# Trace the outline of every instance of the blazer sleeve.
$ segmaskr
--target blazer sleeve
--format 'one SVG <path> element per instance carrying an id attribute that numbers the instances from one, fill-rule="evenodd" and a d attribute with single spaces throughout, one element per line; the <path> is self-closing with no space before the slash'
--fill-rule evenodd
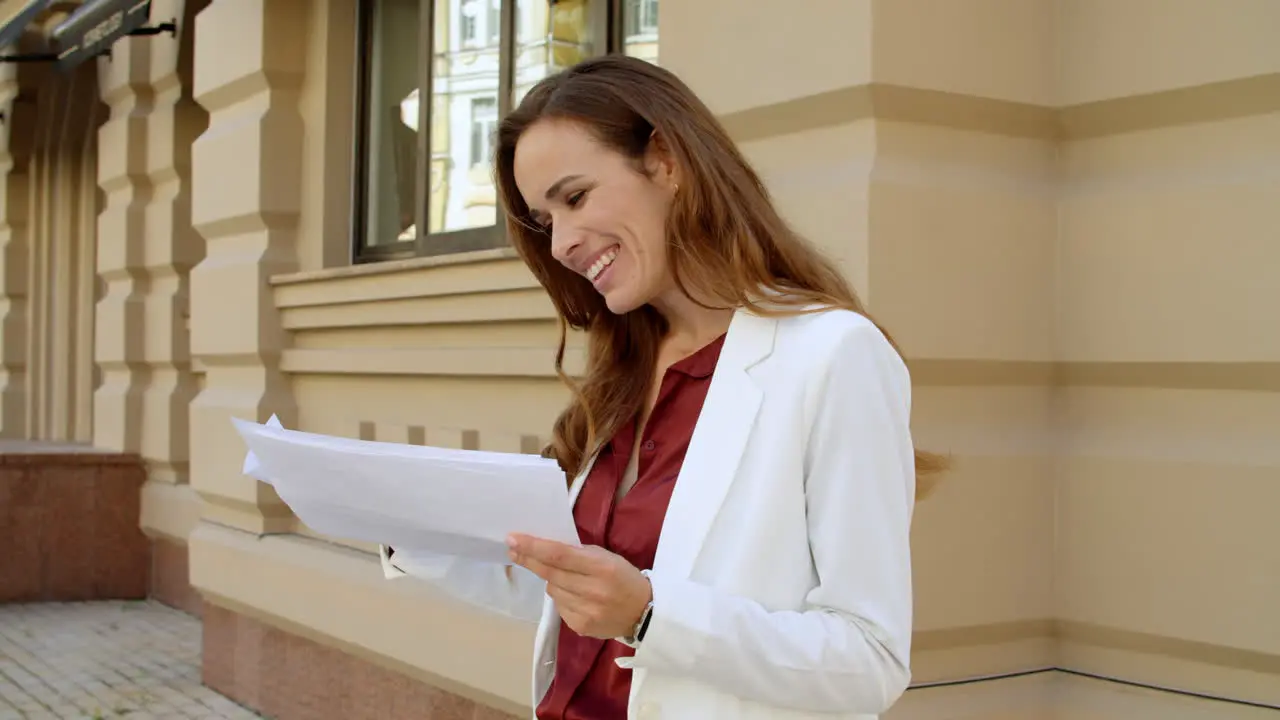
<path id="1" fill-rule="evenodd" d="M 452 598 L 485 610 L 528 622 L 537 623 L 541 617 L 545 596 L 545 582 L 523 567 L 479 562 L 448 556 L 395 551 L 385 545 L 378 548 L 384 575 L 387 579 L 411 577 L 424 581 Z"/>
<path id="2" fill-rule="evenodd" d="M 909 429 L 910 382 L 906 367 L 885 337 L 868 322 L 844 330 L 810 390 L 813 407 L 806 452 L 805 483 L 809 542 L 818 580 L 800 611 L 770 611 L 757 602 L 686 579 L 652 573 L 653 611 L 644 639 L 626 665 L 691 677 L 735 696 L 780 707 L 816 712 L 880 714 L 892 706 L 908 686 L 913 604 L 909 536 L 915 489 L 914 451 Z"/>

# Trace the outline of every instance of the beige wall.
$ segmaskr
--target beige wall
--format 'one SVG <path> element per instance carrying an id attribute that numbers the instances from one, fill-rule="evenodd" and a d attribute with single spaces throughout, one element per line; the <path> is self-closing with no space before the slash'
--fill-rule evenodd
<path id="1" fill-rule="evenodd" d="M 1056 342 L 1063 380 L 1055 419 L 1059 438 L 1057 596 L 1064 663 L 1082 670 L 1280 705 L 1280 626 L 1272 617 L 1280 602 L 1280 527 L 1269 510 L 1280 505 L 1280 394 L 1280 338 L 1272 309 L 1280 305 L 1277 190 L 1280 164 L 1280 48 L 1263 28 L 1280 23 L 1280 5 L 1258 0 L 1213 4 L 1184 3 L 1177 13 L 1154 12 L 1159 2 L 1080 2 L 1060 13 L 1061 98 L 1075 113 L 1060 159 Z M 1142 32 L 1146 51 L 1136 56 L 1124 38 Z"/>
<path id="2" fill-rule="evenodd" d="M 1269 0 L 836 0 L 788 5 L 787 23 L 729 0 L 686 0 L 662 5 L 661 55 L 726 121 L 797 226 L 838 259 L 912 358 L 919 444 L 955 454 L 956 471 L 916 515 L 917 683 L 1055 668 L 1280 706 L 1280 573 L 1280 529 L 1268 512 L 1280 503 L 1279 338 L 1270 310 L 1280 304 L 1277 190 L 1280 118 L 1280 6 Z M 187 26 L 189 65 L 163 40 L 127 39 L 99 69 L 100 98 L 110 112 L 100 139 L 99 275 L 107 290 L 97 309 L 95 443 L 143 452 L 152 466 L 142 520 L 150 533 L 190 543 L 192 582 L 212 601 L 511 711 L 527 705 L 530 628 L 485 618 L 413 581 L 383 582 L 370 549 L 330 543 L 301 527 L 270 489 L 238 474 L 244 451 L 227 420 L 280 414 L 287 426 L 354 437 L 524 452 L 541 444 L 564 394 L 551 372 L 554 311 L 525 269 L 504 250 L 348 268 L 354 0 L 216 0 Z M 1254 718 L 1266 711 L 1118 685 L 1080 675 L 1048 673 L 910 692 L 891 718 Z M 11 350 L 30 317 L 20 279 L 27 217 L 13 207 L 27 183 L 15 160 L 4 180 L 0 250 L 0 389 L 6 419 L 22 399 L 24 361 Z"/>

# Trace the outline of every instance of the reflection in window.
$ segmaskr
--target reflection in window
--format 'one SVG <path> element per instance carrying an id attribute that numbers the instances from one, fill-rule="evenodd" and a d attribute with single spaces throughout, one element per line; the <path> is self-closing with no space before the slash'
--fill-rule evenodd
<path id="1" fill-rule="evenodd" d="M 492 139 L 496 129 L 498 114 L 497 97 L 477 97 L 471 101 L 471 156 L 470 160 L 473 167 L 490 163 L 492 151 Z"/>
<path id="2" fill-rule="evenodd" d="M 462 0 L 457 10 L 459 44 L 464 47 L 497 47 L 501 37 L 501 0 Z"/>
<path id="3" fill-rule="evenodd" d="M 362 23 L 361 141 L 363 146 L 358 256 L 361 260 L 424 253 L 431 254 L 497 246 L 504 242 L 498 220 L 492 173 L 493 138 L 503 110 L 516 104 L 538 80 L 594 55 L 613 50 L 657 62 L 658 0 L 360 0 Z M 509 12 L 516 31 L 511 43 L 502 43 L 503 12 Z M 430 51 L 430 87 L 425 72 L 426 51 Z M 419 157 L 419 148 L 429 150 L 427 157 Z M 510 104 L 501 94 L 510 90 Z"/>
<path id="4" fill-rule="evenodd" d="M 658 60 L 658 0 L 623 0 L 623 53 L 628 55 L 645 59 L 656 64 Z"/>
<path id="5" fill-rule="evenodd" d="M 658 4 L 657 0 L 626 0 L 624 35 L 628 39 L 645 35 L 658 35 Z"/>
<path id="6" fill-rule="evenodd" d="M 462 36 L 460 31 L 468 17 L 475 21 L 479 38 L 499 37 L 501 0 L 435 0 L 434 86 L 432 91 L 431 158 L 433 173 L 438 172 L 445 181 L 432 189 L 428 201 L 429 230 L 432 234 L 493 226 L 496 221 L 495 197 L 487 153 L 489 134 L 496 125 L 496 102 L 500 79 L 500 43 L 454 44 L 451 39 Z M 488 130 L 478 133 L 477 123 L 485 123 Z"/>
<path id="7" fill-rule="evenodd" d="M 513 84 L 513 106 L 518 104 L 528 90 L 541 79 L 596 54 L 596 45 L 592 30 L 595 14 L 607 11 L 601 3 L 588 0 L 557 0 L 549 4 L 546 0 L 517 0 L 517 38 L 515 56 L 515 76 Z"/>
<path id="8" fill-rule="evenodd" d="M 417 128 L 416 100 L 411 108 L 402 107 L 401 100 L 416 93 L 418 78 L 416 56 L 419 43 L 418 0 L 378 0 L 374 6 L 369 29 L 374 51 L 369 55 L 368 101 L 365 109 L 366 179 L 363 190 L 364 222 L 363 232 L 368 245 L 384 244 L 403 238 L 406 230 L 412 238 L 415 213 L 415 176 L 417 164 L 416 132 Z"/>

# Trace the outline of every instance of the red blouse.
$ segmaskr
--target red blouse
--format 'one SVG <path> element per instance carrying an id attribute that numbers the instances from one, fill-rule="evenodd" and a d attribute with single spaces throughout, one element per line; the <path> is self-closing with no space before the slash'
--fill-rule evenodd
<path id="1" fill-rule="evenodd" d="M 634 445 L 635 422 L 623 426 L 599 455 L 578 496 L 574 510 L 575 521 L 583 544 L 600 546 L 625 558 L 638 569 L 651 569 L 667 507 L 723 345 L 723 336 L 694 354 L 672 365 L 663 376 L 657 399 L 643 433 L 636 483 L 618 502 L 614 502 Z M 561 621 L 554 679 L 536 711 L 537 720 L 622 720 L 626 717 L 632 670 L 619 668 L 614 660 L 632 655 L 635 651 L 619 642 L 579 636 Z"/>

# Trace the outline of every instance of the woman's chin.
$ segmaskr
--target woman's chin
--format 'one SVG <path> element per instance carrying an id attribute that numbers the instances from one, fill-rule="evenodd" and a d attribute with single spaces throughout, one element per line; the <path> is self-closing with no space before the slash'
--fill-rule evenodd
<path id="1" fill-rule="evenodd" d="M 630 312 L 638 307 L 638 304 L 627 302 L 626 303 L 614 301 L 607 297 L 606 298 L 606 305 L 611 313 L 618 315 L 623 315 Z"/>
<path id="2" fill-rule="evenodd" d="M 634 293 L 628 292 L 623 288 L 612 288 L 603 294 L 606 305 L 612 314 L 621 315 L 631 312 L 645 303 L 637 300 Z"/>

